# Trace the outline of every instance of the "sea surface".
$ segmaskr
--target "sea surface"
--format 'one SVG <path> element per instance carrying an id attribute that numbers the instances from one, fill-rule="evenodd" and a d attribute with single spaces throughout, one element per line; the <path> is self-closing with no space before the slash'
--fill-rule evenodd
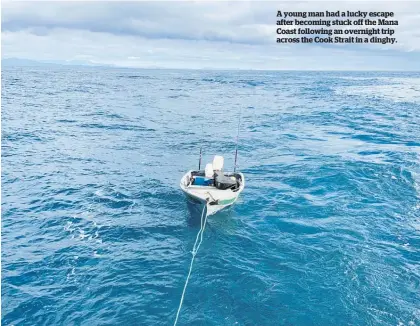
<path id="1" fill-rule="evenodd" d="M 246 179 L 246 186 L 239 200 L 231 209 L 209 217 L 202 244 L 196 257 L 178 325 L 396 325 L 420 325 L 420 73 L 376 72 L 314 72 L 147 70 L 87 67 L 48 66 L 44 67 L 4 67 L 2 71 L 2 295 L 2 325 L 173 325 L 190 262 L 192 246 L 200 226 L 201 208 L 188 204 L 179 187 L 179 182 L 186 170 L 198 168 L 199 149 L 203 146 L 203 164 L 210 162 L 215 154 L 225 155 L 225 170 L 232 170 L 239 117 L 240 123 L 238 164 Z"/>

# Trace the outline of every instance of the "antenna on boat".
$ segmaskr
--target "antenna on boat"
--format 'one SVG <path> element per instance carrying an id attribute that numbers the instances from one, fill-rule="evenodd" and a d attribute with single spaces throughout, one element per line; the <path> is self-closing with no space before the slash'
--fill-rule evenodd
<path id="1" fill-rule="evenodd" d="M 198 168 L 199 172 L 201 170 L 201 166 L 202 154 L 202 147 L 200 147 L 199 163 L 199 170 Z"/>
<path id="2" fill-rule="evenodd" d="M 235 156 L 234 169 L 234 173 L 236 172 L 237 162 L 238 146 L 239 133 L 240 129 L 241 115 L 242 108 L 241 107 L 239 114 L 238 127 L 237 131 L 236 144 Z"/>

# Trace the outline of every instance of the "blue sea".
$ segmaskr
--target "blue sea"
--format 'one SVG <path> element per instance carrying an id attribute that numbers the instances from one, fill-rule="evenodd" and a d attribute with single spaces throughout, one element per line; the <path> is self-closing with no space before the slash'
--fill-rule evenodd
<path id="1" fill-rule="evenodd" d="M 229 209 L 209 217 L 202 244 L 196 258 L 180 315 L 179 325 L 284 325 L 292 326 L 329 325 L 420 325 L 420 73 L 376 72 L 342 72 L 151 70 L 90 67 L 48 66 L 44 67 L 4 67 L 2 71 L 2 325 L 173 325 L 191 259 L 191 252 L 200 224 L 201 208 L 188 203 L 179 187 L 179 182 L 186 170 L 198 168 L 199 150 L 203 147 L 203 164 L 210 162 L 215 154 L 225 156 L 225 170 L 232 170 L 239 117 L 240 123 L 238 164 L 246 179 L 246 187 L 237 203 Z"/>

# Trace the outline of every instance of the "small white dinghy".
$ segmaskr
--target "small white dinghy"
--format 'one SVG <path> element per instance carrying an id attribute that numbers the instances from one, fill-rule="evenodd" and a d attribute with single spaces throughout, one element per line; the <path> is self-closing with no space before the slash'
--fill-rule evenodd
<path id="1" fill-rule="evenodd" d="M 194 201 L 207 205 L 207 215 L 211 215 L 233 204 L 237 199 L 244 188 L 245 184 L 244 174 L 237 172 L 223 172 L 224 157 L 215 155 L 213 163 L 208 163 L 204 171 L 200 170 L 195 171 L 193 170 L 188 171 L 182 178 L 180 182 L 180 186 L 182 190 L 188 197 Z"/>

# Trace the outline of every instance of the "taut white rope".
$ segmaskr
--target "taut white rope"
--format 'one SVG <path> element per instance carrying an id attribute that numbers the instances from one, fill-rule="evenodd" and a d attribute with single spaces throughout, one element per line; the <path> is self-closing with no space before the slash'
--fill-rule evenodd
<path id="1" fill-rule="evenodd" d="M 207 218 L 207 214 L 206 214 L 203 222 L 203 219 L 204 213 L 206 210 L 206 205 L 204 205 L 204 206 L 201 217 L 200 225 L 200 229 L 196 237 L 196 238 L 192 251 L 192 257 L 189 270 L 183 290 L 179 306 L 174 324 L 174 326 L 177 324 L 179 316 L 182 306 L 186 290 L 192 270 L 194 260 L 200 246 L 203 240 L 203 234 L 205 229 Z"/>

